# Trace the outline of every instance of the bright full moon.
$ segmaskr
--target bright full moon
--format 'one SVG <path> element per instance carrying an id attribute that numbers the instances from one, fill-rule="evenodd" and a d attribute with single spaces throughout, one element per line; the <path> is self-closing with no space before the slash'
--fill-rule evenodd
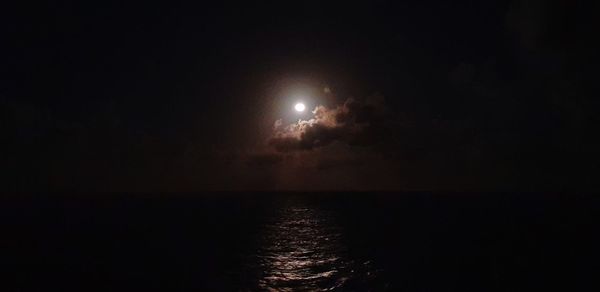
<path id="1" fill-rule="evenodd" d="M 294 108 L 296 108 L 294 109 L 298 112 L 303 112 L 305 109 L 305 105 L 302 103 L 297 103 Z"/>

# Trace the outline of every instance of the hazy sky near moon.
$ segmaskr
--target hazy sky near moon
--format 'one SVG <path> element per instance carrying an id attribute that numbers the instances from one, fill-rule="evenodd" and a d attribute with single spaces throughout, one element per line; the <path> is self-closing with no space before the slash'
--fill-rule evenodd
<path id="1" fill-rule="evenodd" d="M 595 177 L 599 146 L 590 133 L 598 132 L 594 125 L 596 54 L 592 47 L 596 17 L 582 2 L 565 1 L 428 1 L 300 2 L 290 9 L 287 2 L 238 4 L 211 2 L 169 3 L 107 1 L 93 7 L 88 3 L 40 7 L 33 12 L 27 5 L 1 11 L 0 28 L 6 40 L 1 52 L 0 111 L 5 171 L 2 185 L 8 190 L 180 191 L 225 190 L 411 190 L 583 190 L 599 188 Z M 307 110 L 296 113 L 293 106 L 302 100 Z"/>

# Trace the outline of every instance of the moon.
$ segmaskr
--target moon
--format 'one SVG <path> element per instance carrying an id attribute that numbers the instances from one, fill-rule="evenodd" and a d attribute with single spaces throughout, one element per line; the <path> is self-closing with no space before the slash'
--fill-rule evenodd
<path id="1" fill-rule="evenodd" d="M 294 107 L 294 109 L 298 112 L 303 112 L 305 109 L 306 108 L 304 104 L 302 103 L 297 103 Z"/>

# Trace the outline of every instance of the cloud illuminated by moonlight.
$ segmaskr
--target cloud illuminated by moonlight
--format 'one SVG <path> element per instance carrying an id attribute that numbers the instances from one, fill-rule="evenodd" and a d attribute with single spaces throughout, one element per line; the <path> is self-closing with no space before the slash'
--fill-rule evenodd
<path id="1" fill-rule="evenodd" d="M 326 146 L 336 141 L 342 142 L 351 145 L 363 145 L 372 143 L 375 138 L 373 135 L 376 131 L 377 126 L 381 123 L 385 110 L 382 97 L 377 95 L 362 101 L 356 100 L 351 98 L 334 108 L 330 108 L 320 105 L 313 110 L 313 118 L 307 120 L 303 120 L 284 126 L 281 119 L 276 121 L 273 128 L 273 133 L 268 140 L 268 145 L 279 152 L 304 151 Z"/>

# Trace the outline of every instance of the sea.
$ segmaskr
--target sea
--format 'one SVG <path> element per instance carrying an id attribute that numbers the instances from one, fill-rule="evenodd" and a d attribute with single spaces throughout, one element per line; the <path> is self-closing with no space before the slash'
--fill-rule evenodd
<path id="1" fill-rule="evenodd" d="M 0 291 L 548 291 L 598 291 L 600 287 L 599 240 L 600 196 L 591 194 L 549 193 L 324 192 L 314 193 L 286 192 L 215 192 L 211 193 L 112 194 L 92 193 L 50 194 L 7 194 L 1 200 L 0 265 L 2 269 Z"/>

